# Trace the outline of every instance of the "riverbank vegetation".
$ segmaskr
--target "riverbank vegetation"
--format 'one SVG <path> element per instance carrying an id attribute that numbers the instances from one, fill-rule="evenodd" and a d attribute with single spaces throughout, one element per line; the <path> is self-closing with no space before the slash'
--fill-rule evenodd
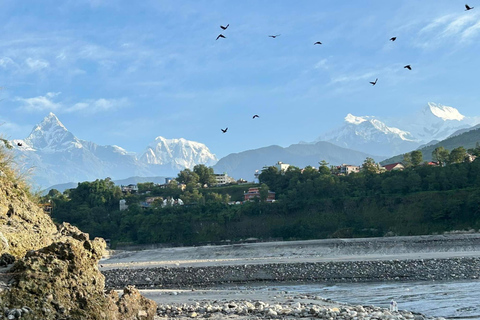
<path id="1" fill-rule="evenodd" d="M 242 184 L 209 188 L 196 183 L 187 183 L 184 190 L 174 183 L 161 187 L 151 184 L 138 184 L 139 193 L 125 194 L 109 179 L 79 183 L 77 188 L 66 190 L 63 194 L 53 189 L 41 201 L 53 203 L 52 217 L 58 222 L 68 221 L 93 235 L 111 239 L 112 246 L 121 243 L 141 244 L 160 243 L 189 245 L 230 240 L 235 241 L 249 238 L 286 240 L 343 237 L 356 237 L 433 234 L 455 230 L 480 229 L 480 161 L 453 163 L 445 166 L 411 165 L 404 170 L 377 173 L 371 159 L 367 159 L 361 172 L 345 176 L 332 174 L 328 164 L 323 162 L 319 169 L 309 167 L 302 169 L 291 166 L 284 172 L 280 172 L 274 167 L 264 168 L 259 177 L 260 184 Z M 243 193 L 253 186 L 276 192 L 276 201 L 272 203 L 263 202 L 258 197 L 255 201 L 235 204 L 243 200 Z M 120 211 L 118 202 L 124 198 L 128 206 L 126 210 Z M 141 206 L 147 197 L 157 197 L 149 206 Z M 164 199 L 181 199 L 184 205 L 175 205 L 173 201 L 165 203 Z M 188 181 L 188 176 L 183 176 L 184 181 Z"/>

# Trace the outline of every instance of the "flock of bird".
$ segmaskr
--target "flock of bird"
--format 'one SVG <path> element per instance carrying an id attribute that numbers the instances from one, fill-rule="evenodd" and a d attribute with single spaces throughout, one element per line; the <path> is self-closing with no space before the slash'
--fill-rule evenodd
<path id="1" fill-rule="evenodd" d="M 467 4 L 465 4 L 465 11 L 468 11 L 474 9 L 474 7 L 471 7 Z M 378 78 L 376 78 L 375 81 L 370 81 L 369 83 L 373 86 L 377 85 Z M 274 39 L 280 36 L 282 34 L 277 34 L 275 35 L 269 35 L 267 36 Z M 403 67 L 403 68 L 408 70 L 412 70 L 412 68 L 410 64 L 408 64 Z M 229 23 L 225 26 L 221 25 L 220 28 L 225 31 L 229 26 Z M 219 34 L 216 39 L 217 40 L 221 38 L 226 38 L 223 34 Z M 396 37 L 391 37 L 389 40 L 393 42 L 396 41 L 397 37 L 395 36 Z M 221 129 L 222 132 L 225 133 L 228 131 L 228 127 L 224 128 L 226 129 Z M 315 45 L 322 45 L 322 42 L 318 41 L 313 44 Z M 252 119 L 258 118 L 260 116 L 256 114 L 255 114 Z"/>

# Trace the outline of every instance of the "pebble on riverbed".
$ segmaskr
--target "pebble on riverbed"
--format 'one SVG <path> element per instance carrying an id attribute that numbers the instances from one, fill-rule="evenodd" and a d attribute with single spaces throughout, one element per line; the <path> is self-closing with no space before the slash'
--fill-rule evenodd
<path id="1" fill-rule="evenodd" d="M 359 319 L 370 320 L 423 320 L 427 318 L 422 315 L 403 310 L 392 312 L 384 308 L 369 306 L 354 306 L 340 305 L 337 307 L 327 306 L 309 303 L 302 303 L 298 302 L 286 304 L 271 304 L 260 301 L 230 301 L 228 302 L 197 302 L 189 304 L 184 303 L 180 304 L 158 305 L 157 312 L 157 316 L 169 318 L 173 317 L 202 318 L 209 318 L 217 314 L 220 316 L 225 315 L 231 315 L 246 316 L 264 318 L 301 318 L 305 317 L 312 318 L 334 320 L 332 319 L 347 320 L 355 320 Z M 429 318 L 440 320 L 442 318 Z"/>

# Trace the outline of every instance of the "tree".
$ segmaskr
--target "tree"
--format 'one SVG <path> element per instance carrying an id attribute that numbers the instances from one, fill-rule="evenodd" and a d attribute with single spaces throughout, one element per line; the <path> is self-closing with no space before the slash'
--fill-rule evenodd
<path id="1" fill-rule="evenodd" d="M 198 184 L 199 182 L 201 186 L 208 185 L 206 186 L 211 186 L 216 184 L 216 180 L 213 168 L 212 167 L 208 167 L 203 164 L 199 164 L 194 166 L 193 171 L 195 173 L 198 175 Z"/>
<path id="2" fill-rule="evenodd" d="M 375 162 L 373 158 L 367 157 L 363 164 L 362 165 L 363 172 L 365 172 L 365 174 L 375 174 L 379 172 L 379 167 L 377 163 Z"/>
<path id="3" fill-rule="evenodd" d="M 412 151 L 410 154 L 412 166 L 416 167 L 416 166 L 420 165 L 423 161 L 423 155 L 421 151 L 419 150 L 414 150 L 416 151 Z"/>
<path id="4" fill-rule="evenodd" d="M 324 160 L 321 160 L 319 163 L 319 173 L 322 175 L 330 175 L 331 173 L 331 171 L 329 167 L 328 168 L 329 163 Z"/>
<path id="5" fill-rule="evenodd" d="M 449 151 L 447 150 L 442 146 L 436 148 L 435 149 L 432 153 L 432 158 L 433 160 L 438 162 L 440 166 L 444 166 L 448 160 L 449 155 Z"/>
<path id="6" fill-rule="evenodd" d="M 268 196 L 269 186 L 263 183 L 260 186 L 259 190 L 260 196 L 260 201 L 266 201 L 266 200 Z"/>
<path id="7" fill-rule="evenodd" d="M 186 168 L 178 173 L 178 175 L 176 179 L 179 183 L 187 184 L 194 183 L 192 184 L 196 184 L 199 182 L 199 178 L 198 174 L 190 170 L 191 169 Z"/>
<path id="8" fill-rule="evenodd" d="M 410 153 L 405 153 L 403 156 L 402 165 L 406 168 L 407 168 L 413 165 L 412 162 L 412 154 Z"/>
<path id="9" fill-rule="evenodd" d="M 475 148 L 468 149 L 467 152 L 472 155 L 478 157 L 480 156 L 480 143 L 478 142 L 476 142 L 476 144 Z"/>
<path id="10" fill-rule="evenodd" d="M 464 162 L 465 159 L 467 154 L 466 151 L 466 149 L 462 146 L 459 147 L 454 149 L 453 149 L 450 154 L 448 158 L 448 163 L 452 164 L 455 163 L 459 163 Z"/>

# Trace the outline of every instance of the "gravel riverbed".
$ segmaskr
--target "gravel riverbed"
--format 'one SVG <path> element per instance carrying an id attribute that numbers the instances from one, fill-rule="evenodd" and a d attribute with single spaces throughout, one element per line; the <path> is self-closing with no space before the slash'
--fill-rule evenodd
<path id="1" fill-rule="evenodd" d="M 269 318 L 273 319 L 308 318 L 357 320 L 362 319 L 385 320 L 422 319 L 426 316 L 403 310 L 393 312 L 374 306 L 353 306 L 327 300 L 319 296 L 305 296 L 279 292 L 265 296 L 252 292 L 238 292 L 228 295 L 210 289 L 222 285 L 233 287 L 240 284 L 269 282 L 278 283 L 288 282 L 325 284 L 393 281 L 454 280 L 478 279 L 480 275 L 480 234 L 460 235 L 365 239 L 351 239 L 323 240 L 179 248 L 167 248 L 137 252 L 125 252 L 101 261 L 100 269 L 106 278 L 106 287 L 119 289 L 128 284 L 144 289 L 143 293 L 158 303 L 158 318 L 227 318 L 254 319 Z"/>

